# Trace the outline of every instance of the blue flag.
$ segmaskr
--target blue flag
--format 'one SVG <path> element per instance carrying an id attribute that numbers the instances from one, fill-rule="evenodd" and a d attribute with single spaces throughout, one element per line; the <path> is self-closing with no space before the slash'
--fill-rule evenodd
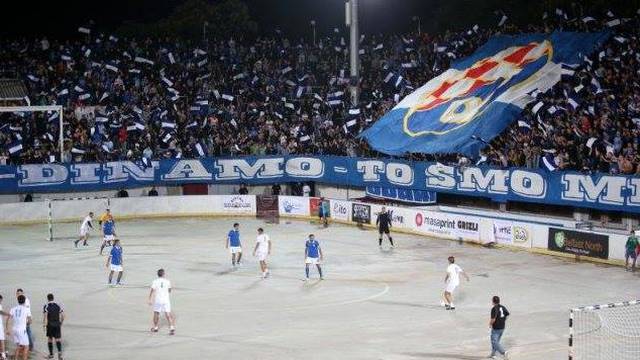
<path id="1" fill-rule="evenodd" d="M 453 63 L 451 68 L 404 98 L 393 109 L 360 135 L 367 140 L 372 148 L 385 154 L 398 155 L 406 153 L 459 153 L 475 157 L 487 142 L 499 135 L 522 111 L 527 104 L 535 100 L 531 93 L 545 92 L 559 82 L 563 73 L 563 65 L 579 65 L 609 37 L 609 32 L 587 33 L 556 32 L 552 34 L 533 34 L 514 36 L 495 36 L 470 56 Z"/>

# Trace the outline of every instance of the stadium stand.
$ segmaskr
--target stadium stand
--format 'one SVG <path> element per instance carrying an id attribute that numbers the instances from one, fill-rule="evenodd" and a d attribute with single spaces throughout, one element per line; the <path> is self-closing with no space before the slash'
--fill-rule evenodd
<path id="1" fill-rule="evenodd" d="M 337 29 L 314 45 L 291 42 L 279 32 L 246 44 L 231 39 L 203 44 L 170 38 L 120 39 L 112 35 L 83 36 L 73 41 L 4 39 L 0 51 L 0 67 L 18 69 L 19 77 L 28 89 L 28 100 L 32 105 L 61 104 L 65 106 L 65 151 L 61 159 L 56 149 L 57 127 L 54 115 L 32 113 L 5 114 L 0 117 L 0 163 L 18 164 L 57 161 L 65 162 L 155 159 L 173 157 L 195 158 L 213 155 L 314 154 L 385 156 L 372 151 L 356 136 L 408 94 L 449 67 L 450 61 L 469 54 L 490 37 L 499 33 L 548 32 L 555 30 L 612 31 L 613 35 L 599 54 L 586 58 L 583 65 L 567 73 L 562 82 L 546 93 L 537 95 L 537 101 L 527 107 L 519 120 L 492 142 L 476 160 L 455 154 L 406 154 L 408 159 L 424 159 L 463 165 L 484 163 L 500 167 L 519 166 L 533 168 L 545 166 L 541 160 L 546 157 L 552 168 L 630 174 L 640 172 L 638 148 L 640 116 L 638 17 L 620 20 L 610 13 L 597 19 L 564 13 L 545 16 L 542 23 L 522 29 L 505 22 L 490 30 L 471 25 L 469 30 L 436 35 L 418 34 L 361 37 L 361 92 L 359 105 L 349 106 L 348 48 L 344 34 Z"/>

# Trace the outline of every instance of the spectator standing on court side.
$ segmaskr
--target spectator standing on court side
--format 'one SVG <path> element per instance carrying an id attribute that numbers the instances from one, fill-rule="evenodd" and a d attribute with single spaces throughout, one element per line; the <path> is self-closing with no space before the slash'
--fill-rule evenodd
<path id="1" fill-rule="evenodd" d="M 632 230 L 626 242 L 625 247 L 626 251 L 625 252 L 625 267 L 627 271 L 635 271 L 637 258 L 638 254 L 637 253 L 637 249 L 640 244 L 638 240 L 637 234 Z M 632 261 L 631 267 L 629 267 L 630 257 Z"/>
<path id="2" fill-rule="evenodd" d="M 491 310 L 489 325 L 491 329 L 491 345 L 492 349 L 489 357 L 495 360 L 497 352 L 503 355 L 504 359 L 508 359 L 508 355 L 500 343 L 506 324 L 506 320 L 510 313 L 504 306 L 500 304 L 500 298 L 497 296 L 493 296 L 492 302 L 493 306 Z"/>

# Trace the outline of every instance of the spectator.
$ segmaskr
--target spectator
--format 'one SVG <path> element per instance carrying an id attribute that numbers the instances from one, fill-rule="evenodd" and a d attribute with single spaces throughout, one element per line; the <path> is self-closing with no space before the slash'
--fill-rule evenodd
<path id="1" fill-rule="evenodd" d="M 149 190 L 148 195 L 148 196 L 153 197 L 158 196 L 158 193 L 155 187 L 153 187 Z"/>
<path id="2" fill-rule="evenodd" d="M 117 192 L 116 197 L 121 198 L 125 198 L 129 197 L 128 191 L 126 189 L 122 188 Z"/>
<path id="3" fill-rule="evenodd" d="M 249 192 L 247 187 L 246 184 L 241 184 L 239 188 L 238 193 L 241 195 L 247 195 L 248 193 Z"/>
<path id="4" fill-rule="evenodd" d="M 26 194 L 24 198 L 24 202 L 33 202 L 33 199 L 32 194 L 28 193 L 29 194 Z"/>
<path id="5" fill-rule="evenodd" d="M 280 185 L 276 183 L 277 184 L 272 185 L 272 195 L 280 195 L 281 191 L 281 187 Z"/>

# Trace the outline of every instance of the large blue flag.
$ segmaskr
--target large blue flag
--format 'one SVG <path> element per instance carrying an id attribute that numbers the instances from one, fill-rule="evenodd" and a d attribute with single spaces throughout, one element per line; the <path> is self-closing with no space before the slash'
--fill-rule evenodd
<path id="1" fill-rule="evenodd" d="M 533 34 L 514 36 L 495 36 L 473 54 L 452 64 L 451 68 L 407 96 L 371 127 L 361 134 L 375 150 L 394 155 L 409 153 L 460 153 L 475 157 L 486 143 L 501 133 L 522 111 L 524 106 L 536 99 L 531 94 L 538 91 L 545 92 L 561 80 L 563 66 L 576 66 L 582 63 L 585 57 L 600 47 L 609 36 L 609 32 L 589 33 L 554 32 L 553 34 Z"/>

